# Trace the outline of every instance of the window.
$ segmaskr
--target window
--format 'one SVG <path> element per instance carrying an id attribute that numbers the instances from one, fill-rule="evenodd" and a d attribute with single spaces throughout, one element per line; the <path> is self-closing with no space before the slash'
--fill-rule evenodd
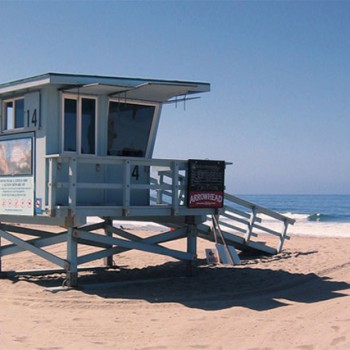
<path id="1" fill-rule="evenodd" d="M 96 100 L 92 98 L 79 97 L 64 97 L 63 109 L 64 133 L 63 131 L 64 139 L 64 151 L 69 152 L 78 152 L 82 154 L 96 154 Z"/>
<path id="2" fill-rule="evenodd" d="M 108 143 L 107 145 L 108 155 L 125 156 L 144 157 L 146 153 L 155 107 L 156 106 L 134 104 L 111 101 L 109 105 L 108 124 Z"/>
<path id="3" fill-rule="evenodd" d="M 64 102 L 64 151 L 77 152 L 77 101 L 72 99 L 65 99 Z"/>
<path id="4" fill-rule="evenodd" d="M 4 130 L 11 130 L 19 128 L 24 128 L 24 98 L 15 98 L 17 99 L 5 100 L 3 106 L 4 124 L 3 126 Z"/>
<path id="5" fill-rule="evenodd" d="M 90 99 L 82 98 L 82 106 L 81 111 L 82 109 L 81 119 L 82 117 L 81 126 L 81 154 L 95 154 L 95 115 L 96 111 L 95 104 L 95 99 Z"/>

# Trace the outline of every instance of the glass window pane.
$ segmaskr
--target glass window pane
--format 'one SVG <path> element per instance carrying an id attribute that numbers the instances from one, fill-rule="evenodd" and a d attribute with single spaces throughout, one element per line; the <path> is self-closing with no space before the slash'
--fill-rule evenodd
<path id="1" fill-rule="evenodd" d="M 7 102 L 5 105 L 5 114 L 6 112 L 5 120 L 6 126 L 5 124 L 5 129 L 10 130 L 10 129 L 14 129 L 14 113 L 13 102 L 11 101 L 12 102 Z"/>
<path id="2" fill-rule="evenodd" d="M 95 154 L 95 109 L 96 111 L 95 105 L 96 101 L 93 99 L 82 98 L 82 110 L 81 133 L 81 154 Z"/>
<path id="3" fill-rule="evenodd" d="M 76 152 L 77 150 L 76 144 L 77 128 L 77 101 L 72 99 L 65 99 L 64 102 L 64 151 Z"/>
<path id="4" fill-rule="evenodd" d="M 147 149 L 148 141 L 155 108 L 154 106 L 131 104 L 114 102 L 110 102 L 108 120 L 108 155 L 127 156 L 144 157 Z"/>
<path id="5" fill-rule="evenodd" d="M 24 126 L 24 99 L 17 99 L 19 100 L 15 100 L 15 128 L 23 128 Z"/>

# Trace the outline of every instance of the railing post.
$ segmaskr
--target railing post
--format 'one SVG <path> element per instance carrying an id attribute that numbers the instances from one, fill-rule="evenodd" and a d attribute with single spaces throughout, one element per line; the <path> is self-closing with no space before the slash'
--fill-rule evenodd
<path id="1" fill-rule="evenodd" d="M 288 221 L 286 220 L 284 220 L 284 224 L 281 235 L 280 236 L 280 243 L 278 249 L 278 253 L 280 253 L 282 251 L 285 238 L 287 233 L 288 225 Z"/>
<path id="2" fill-rule="evenodd" d="M 247 244 L 250 240 L 251 236 L 253 232 L 254 223 L 256 218 L 257 212 L 257 211 L 254 205 L 252 208 L 252 214 L 248 224 L 248 227 L 245 239 Z"/>
<path id="3" fill-rule="evenodd" d="M 126 211 L 129 209 L 130 205 L 130 196 L 131 176 L 131 164 L 130 160 L 126 160 L 124 164 L 124 170 L 123 189 L 123 207 Z"/>
<path id="4" fill-rule="evenodd" d="M 157 204 L 163 204 L 163 189 L 158 189 L 157 192 Z M 164 183 L 164 174 L 158 172 L 158 180 L 159 178 L 158 183 L 159 185 L 163 185 Z"/>
<path id="5" fill-rule="evenodd" d="M 185 178 L 179 177 L 179 185 L 181 186 L 181 190 L 179 192 L 179 197 L 180 205 L 184 205 L 185 203 L 185 197 L 186 189 L 183 188 L 183 185 L 185 181 Z"/>
<path id="6" fill-rule="evenodd" d="M 51 214 L 55 206 L 56 202 L 56 193 L 57 185 L 56 187 L 57 179 L 57 163 L 56 159 L 52 158 L 49 158 L 48 161 L 48 209 Z"/>
<path id="7" fill-rule="evenodd" d="M 69 196 L 68 200 L 69 208 L 74 210 L 76 207 L 77 193 L 76 188 L 77 190 L 76 182 L 77 184 L 77 159 L 73 157 L 74 158 L 70 158 L 69 163 Z"/>
<path id="8" fill-rule="evenodd" d="M 174 213 L 176 213 L 178 209 L 179 203 L 179 199 L 178 195 L 179 195 L 178 191 L 179 187 L 179 165 L 175 160 L 172 165 L 172 172 L 173 170 L 172 177 L 172 208 Z"/>

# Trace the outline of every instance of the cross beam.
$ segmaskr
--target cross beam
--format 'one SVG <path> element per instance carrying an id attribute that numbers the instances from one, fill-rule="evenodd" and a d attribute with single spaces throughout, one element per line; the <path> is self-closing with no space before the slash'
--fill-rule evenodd
<path id="1" fill-rule="evenodd" d="M 15 254 L 20 252 L 27 251 L 48 261 L 64 269 L 67 274 L 67 286 L 76 286 L 78 282 L 78 269 L 79 265 L 99 259 L 106 258 L 106 266 L 111 266 L 112 256 L 135 249 L 140 251 L 163 255 L 188 262 L 188 266 L 192 267 L 192 262 L 197 258 L 196 246 L 197 228 L 196 224 L 183 223 L 181 227 L 176 224 L 177 228 L 169 231 L 156 234 L 145 238 L 113 226 L 112 220 L 108 219 L 99 223 L 77 227 L 68 227 L 66 231 L 55 233 L 23 226 L 17 226 L 0 223 L 0 237 L 10 242 L 2 246 L 0 240 L 0 272 L 2 272 L 1 267 L 1 259 L 7 256 Z M 163 243 L 177 240 L 187 238 L 187 251 L 172 249 L 162 246 Z M 44 249 L 60 243 L 66 244 L 66 258 L 64 259 Z M 86 245 L 94 247 L 102 248 L 98 251 L 79 256 L 78 251 L 78 245 Z M 46 269 L 42 272 L 47 274 L 48 270 Z"/>

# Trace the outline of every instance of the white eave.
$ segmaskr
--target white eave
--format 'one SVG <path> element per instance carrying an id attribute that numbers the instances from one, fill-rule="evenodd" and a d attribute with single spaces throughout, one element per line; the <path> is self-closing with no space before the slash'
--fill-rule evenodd
<path id="1" fill-rule="evenodd" d="M 77 75 L 49 73 L 44 75 L 5 84 L 0 84 L 0 95 L 34 89 L 50 84 L 55 85 L 62 91 L 69 93 L 77 93 L 91 95 L 107 95 L 114 98 L 124 98 L 161 103 L 168 102 L 171 98 L 210 91 L 210 84 L 206 83 L 197 82 L 162 80 L 135 78 L 127 78 L 85 75 Z"/>
<path id="2" fill-rule="evenodd" d="M 170 84 L 164 83 L 155 83 L 151 82 L 149 83 L 145 83 L 131 87 L 125 86 L 119 86 L 99 84 L 90 84 L 77 87 L 67 88 L 63 89 L 64 92 L 70 93 L 92 95 L 107 95 L 112 98 L 120 98 L 154 102 L 159 103 L 163 103 L 176 96 L 182 96 L 193 93 L 192 88 L 195 86 Z"/>
<path id="3" fill-rule="evenodd" d="M 14 92 L 19 91 L 27 90 L 40 87 L 41 86 L 46 85 L 50 83 L 50 79 L 51 78 L 47 77 L 39 80 L 29 81 L 19 81 L 17 82 L 0 85 L 0 95 Z"/>

